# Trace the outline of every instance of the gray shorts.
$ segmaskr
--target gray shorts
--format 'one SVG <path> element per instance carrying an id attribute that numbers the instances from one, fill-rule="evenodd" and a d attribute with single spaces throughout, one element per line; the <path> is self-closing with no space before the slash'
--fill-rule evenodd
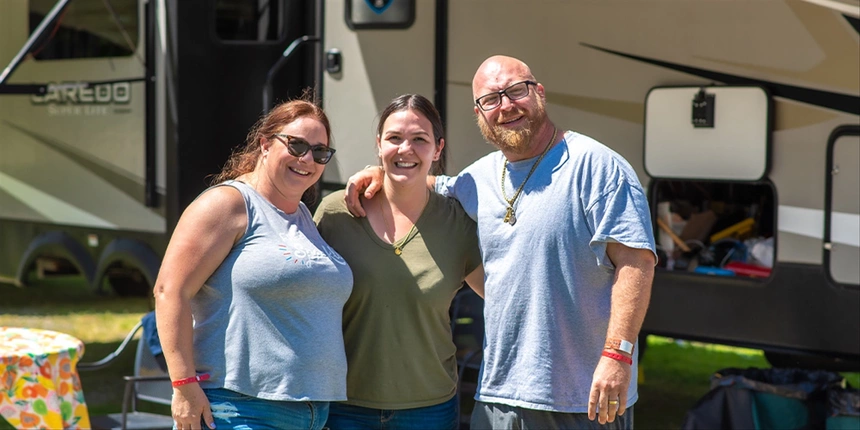
<path id="1" fill-rule="evenodd" d="M 589 421 L 587 413 L 565 413 L 545 411 L 515 407 L 501 404 L 476 402 L 471 417 L 470 429 L 475 430 L 504 429 L 517 430 L 552 429 L 593 429 L 632 430 L 634 417 L 632 406 L 626 409 L 624 415 L 616 418 L 613 423 L 607 423 L 601 426 L 598 421 Z"/>

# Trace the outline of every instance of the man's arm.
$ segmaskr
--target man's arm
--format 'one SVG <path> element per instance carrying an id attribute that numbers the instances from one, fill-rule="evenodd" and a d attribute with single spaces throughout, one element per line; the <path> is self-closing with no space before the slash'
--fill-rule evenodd
<path id="1" fill-rule="evenodd" d="M 382 187 L 384 171 L 380 166 L 366 166 L 364 169 L 349 177 L 345 188 L 344 201 L 350 213 L 357 217 L 365 217 L 366 213 L 363 208 L 360 198 L 362 194 L 368 199 L 372 198 Z"/>
<path id="2" fill-rule="evenodd" d="M 436 179 L 437 177 L 433 175 L 428 175 L 426 179 L 428 189 L 433 192 L 435 192 L 436 188 Z"/>
<path id="3" fill-rule="evenodd" d="M 360 198 L 363 194 L 366 199 L 370 199 L 382 188 L 384 171 L 380 166 L 368 166 L 362 170 L 353 175 L 349 178 L 345 189 L 344 200 L 349 211 L 356 217 L 365 217 L 366 213 L 363 208 Z M 427 180 L 427 185 L 430 190 L 435 192 L 436 177 L 428 175 Z"/>
<path id="4" fill-rule="evenodd" d="M 608 243 L 606 253 L 616 267 L 611 296 L 611 310 L 606 339 L 622 339 L 635 343 L 645 317 L 649 302 L 654 273 L 654 255 L 651 250 L 631 248 L 617 243 Z M 631 378 L 632 367 L 626 363 L 615 359 L 603 356 L 595 369 L 589 401 L 588 415 L 591 420 L 597 417 L 599 423 L 613 422 L 616 415 L 623 415 L 626 405 L 626 397 Z M 610 351 L 631 358 L 631 354 L 617 350 Z"/>

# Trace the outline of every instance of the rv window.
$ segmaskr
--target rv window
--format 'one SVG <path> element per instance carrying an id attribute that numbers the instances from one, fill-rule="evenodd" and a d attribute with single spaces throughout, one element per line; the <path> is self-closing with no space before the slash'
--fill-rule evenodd
<path id="1" fill-rule="evenodd" d="M 53 26 L 46 32 L 46 36 L 36 44 L 31 52 L 34 58 L 42 60 L 130 56 L 137 48 L 139 36 L 138 0 L 72 0 Z M 55 4 L 57 0 L 29 0 L 29 30 L 31 35 Z"/>
<path id="2" fill-rule="evenodd" d="M 218 0 L 216 4 L 215 23 L 216 33 L 219 39 L 227 41 L 255 41 L 259 42 L 272 41 L 277 41 L 281 39 L 284 31 L 283 10 L 283 0 Z"/>

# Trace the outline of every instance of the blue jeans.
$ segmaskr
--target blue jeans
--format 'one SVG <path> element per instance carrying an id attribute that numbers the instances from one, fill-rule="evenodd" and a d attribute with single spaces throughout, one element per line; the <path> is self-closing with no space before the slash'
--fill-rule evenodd
<path id="1" fill-rule="evenodd" d="M 387 430 L 392 429 L 413 430 L 444 430 L 448 429 L 455 430 L 459 427 L 459 408 L 458 395 L 441 404 L 426 407 L 396 410 L 389 410 L 368 408 L 334 402 L 331 403 L 329 416 L 326 426 L 333 430 L 351 430 L 366 429 Z"/>
<path id="2" fill-rule="evenodd" d="M 323 429 L 329 412 L 329 402 L 293 401 L 275 401 L 256 398 L 225 389 L 203 389 L 208 399 L 217 429 L 249 430 L 254 429 L 300 429 L 319 430 Z M 207 428 L 204 423 L 203 428 Z"/>

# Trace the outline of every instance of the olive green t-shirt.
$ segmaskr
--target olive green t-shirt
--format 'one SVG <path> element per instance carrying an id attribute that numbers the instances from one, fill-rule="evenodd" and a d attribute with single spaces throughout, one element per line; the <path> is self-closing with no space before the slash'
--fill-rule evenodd
<path id="1" fill-rule="evenodd" d="M 363 407 L 382 409 L 406 409 L 435 405 L 451 399 L 456 393 L 457 378 L 456 349 L 452 337 L 449 314 L 449 307 L 465 276 L 479 266 L 481 259 L 475 222 L 467 216 L 457 201 L 433 193 L 399 255 L 395 254 L 394 247 L 378 237 L 366 218 L 355 218 L 348 211 L 343 201 L 343 191 L 337 191 L 324 198 L 314 217 L 322 236 L 347 262 L 353 271 L 354 283 L 352 294 L 344 306 L 343 325 L 348 368 L 347 373 L 347 403 Z"/>

